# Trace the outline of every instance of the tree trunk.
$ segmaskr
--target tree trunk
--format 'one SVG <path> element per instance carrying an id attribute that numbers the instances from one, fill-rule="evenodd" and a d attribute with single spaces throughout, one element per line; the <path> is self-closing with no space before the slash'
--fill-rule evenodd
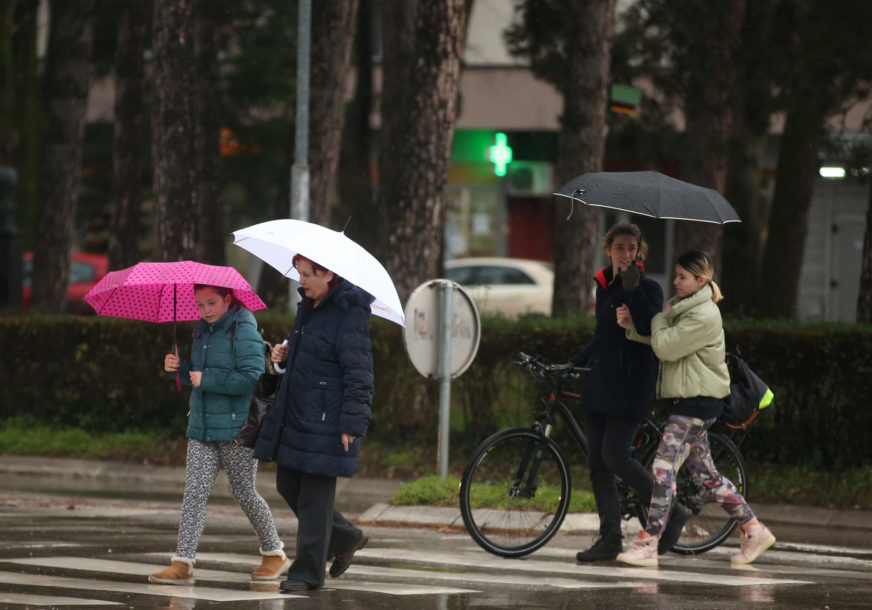
<path id="1" fill-rule="evenodd" d="M 768 237 L 763 260 L 766 267 L 762 272 L 765 288 L 758 291 L 761 314 L 767 317 L 795 318 L 800 277 L 808 225 L 808 216 L 818 164 L 817 155 L 823 136 L 823 126 L 826 115 L 826 103 L 816 98 L 814 86 L 793 92 L 787 112 L 777 167 L 777 175 L 769 226 Z"/>
<path id="2" fill-rule="evenodd" d="M 857 307 L 857 322 L 864 323 L 868 323 L 872 322 L 872 185 L 870 185 L 869 202 L 867 210 L 861 273 Z"/>
<path id="3" fill-rule="evenodd" d="M 733 110 L 734 119 L 730 140 L 729 166 L 724 194 L 743 221 L 724 227 L 721 287 L 727 297 L 722 306 L 722 311 L 740 315 L 752 315 L 755 309 L 760 264 L 770 209 L 769 200 L 760 194 L 763 162 L 773 104 L 773 83 L 777 81 L 778 72 L 773 65 L 773 58 L 776 0 L 757 0 L 746 4 L 741 46 L 735 58 L 739 74 L 734 85 Z"/>
<path id="4" fill-rule="evenodd" d="M 730 0 L 713 19 L 708 22 L 708 27 L 699 27 L 698 21 L 690 49 L 693 59 L 685 91 L 686 149 L 682 164 L 682 178 L 692 183 L 724 192 L 729 154 L 729 139 L 733 120 L 732 95 L 736 80 L 736 55 L 740 46 L 741 32 L 745 9 L 745 0 Z M 721 243 L 723 232 L 723 226 L 710 223 L 680 221 L 676 223 L 674 252 L 678 255 L 691 248 L 703 250 L 711 254 L 716 273 L 721 270 Z"/>
<path id="5" fill-rule="evenodd" d="M 217 102 L 220 73 L 218 62 L 216 11 L 221 6 L 213 0 L 197 0 L 194 11 L 195 49 L 194 100 L 194 147 L 196 163 L 195 181 L 196 189 L 196 218 L 197 236 L 195 247 L 195 254 L 198 261 L 215 265 L 224 265 L 226 261 L 225 245 L 227 232 L 224 221 L 223 205 L 221 201 L 220 108 Z"/>
<path id="6" fill-rule="evenodd" d="M 48 117 L 45 152 L 40 180 L 39 240 L 34 252 L 34 270 L 32 282 L 32 308 L 58 314 L 64 309 L 70 266 L 70 252 L 73 242 L 75 205 L 79 193 L 83 138 L 87 98 L 92 78 L 91 54 L 93 43 L 92 22 L 94 6 L 93 0 L 72 1 L 56 0 L 50 3 L 51 16 L 43 101 Z"/>
<path id="7" fill-rule="evenodd" d="M 310 220 L 324 226 L 331 226 L 331 213 L 335 199 L 337 171 L 340 155 L 342 134 L 345 116 L 345 102 L 348 79 L 351 66 L 350 59 L 356 24 L 358 4 L 357 0 L 321 0 L 313 5 L 310 105 L 310 138 L 309 157 L 310 179 Z"/>
<path id="8" fill-rule="evenodd" d="M 569 40 L 566 49 L 566 61 L 569 69 L 560 87 L 563 99 L 563 111 L 558 145 L 557 184 L 561 184 L 579 174 L 601 170 L 605 147 L 607 101 L 611 43 L 613 35 L 615 0 L 597 0 L 572 4 L 573 22 L 578 24 L 579 32 Z M 584 204 L 566 204 L 562 198 L 555 207 L 555 276 L 561 280 L 554 282 L 552 316 L 558 317 L 588 313 L 593 309 L 592 281 L 598 237 L 597 212 Z M 571 207 L 573 213 L 567 221 Z"/>
<path id="9" fill-rule="evenodd" d="M 113 201 L 108 250 L 110 271 L 130 267 L 141 259 L 139 250 L 141 229 L 140 224 L 142 192 L 142 157 L 145 138 L 143 92 L 144 88 L 144 71 L 143 52 L 148 22 L 151 15 L 151 0 L 141 0 L 121 4 L 114 71 L 115 81 L 113 158 Z"/>
<path id="10" fill-rule="evenodd" d="M 39 0 L 16 0 L 15 5 L 14 26 L 10 34 L 13 71 L 9 74 L 12 91 L 11 108 L 4 107 L 1 112 L 14 118 L 8 127 L 12 128 L 6 134 L 0 133 L 0 142 L 8 154 L 7 162 L 16 167 L 18 174 L 18 185 L 15 198 L 18 225 L 22 232 L 22 248 L 33 250 L 35 243 L 36 223 L 39 206 L 40 167 L 42 154 L 44 116 L 39 102 L 40 68 L 41 61 L 37 54 L 37 16 L 39 8 Z"/>
<path id="11" fill-rule="evenodd" d="M 356 84 L 354 97 L 348 111 L 343 140 L 347 144 L 341 151 L 338 186 L 339 196 L 337 218 L 353 218 L 346 233 L 370 251 L 374 251 L 378 240 L 378 224 L 373 197 L 373 186 L 370 118 L 373 100 L 372 57 L 372 0 L 360 0 L 357 20 L 355 46 L 356 50 Z"/>
<path id="12" fill-rule="evenodd" d="M 0 165 L 11 165 L 14 151 L 17 146 L 19 138 L 15 124 L 16 109 L 15 98 L 16 100 L 14 81 L 15 67 L 13 49 L 13 38 L 15 30 L 15 17 L 17 0 L 5 0 L 0 6 Z"/>
<path id="13" fill-rule="evenodd" d="M 155 239 L 154 259 L 162 261 L 174 261 L 194 258 L 196 233 L 196 194 L 197 190 L 194 139 L 195 55 L 194 0 L 155 0 L 153 24 L 153 77 L 155 97 L 152 125 L 152 154 L 154 170 L 154 217 Z"/>
<path id="14" fill-rule="evenodd" d="M 458 113 L 460 71 L 467 19 L 466 5 L 463 0 L 429 0 L 417 3 L 413 38 L 396 31 L 401 44 L 393 47 L 387 45 L 399 39 L 386 36 L 384 55 L 385 78 L 382 139 L 378 196 L 378 208 L 382 216 L 386 248 L 381 259 L 394 281 L 401 299 L 405 300 L 420 283 L 435 276 L 441 265 L 443 218 L 443 190 L 447 179 L 454 128 Z M 402 5 L 401 16 L 410 14 L 406 2 L 394 0 L 392 9 Z M 392 27 L 385 21 L 385 34 Z M 407 41 L 413 41 L 410 53 Z"/>

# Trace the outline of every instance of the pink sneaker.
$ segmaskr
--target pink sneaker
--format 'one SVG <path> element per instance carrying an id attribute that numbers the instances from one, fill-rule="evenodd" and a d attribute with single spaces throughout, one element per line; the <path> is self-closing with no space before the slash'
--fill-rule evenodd
<path id="1" fill-rule="evenodd" d="M 631 549 L 625 552 L 620 553 L 617 557 L 617 561 L 636 566 L 647 567 L 658 567 L 658 538 L 641 530 L 634 540 Z"/>
<path id="2" fill-rule="evenodd" d="M 741 531 L 740 553 L 731 557 L 731 564 L 738 565 L 750 564 L 775 543 L 776 539 L 769 529 L 761 524 L 750 526 L 746 531 Z"/>

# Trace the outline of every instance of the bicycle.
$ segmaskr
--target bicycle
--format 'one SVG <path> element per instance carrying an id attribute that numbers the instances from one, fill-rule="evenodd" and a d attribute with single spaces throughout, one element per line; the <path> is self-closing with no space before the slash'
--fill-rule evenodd
<path id="1" fill-rule="evenodd" d="M 572 480 L 582 481 L 579 487 L 589 486 L 589 472 L 587 468 L 588 444 L 584 432 L 562 399 L 580 400 L 580 394 L 568 391 L 565 386 L 589 369 L 544 363 L 541 359 L 522 353 L 518 363 L 546 388 L 541 397 L 545 409 L 536 413 L 532 426 L 508 428 L 495 433 L 479 444 L 473 452 L 462 475 L 460 491 L 460 509 L 466 529 L 477 544 L 490 553 L 507 558 L 522 557 L 542 547 L 556 534 L 569 511 L 572 498 Z M 673 551 L 682 554 L 698 554 L 716 547 L 726 540 L 736 527 L 735 521 L 726 514 L 707 490 L 696 483 L 683 466 L 678 475 L 676 500 L 688 510 L 690 516 Z M 737 431 L 725 433 L 710 430 L 708 435 L 713 459 L 719 469 L 747 499 L 748 490 L 743 458 L 736 443 L 730 439 Z M 633 442 L 633 453 L 649 471 L 663 430 L 649 417 L 641 425 Z M 642 501 L 619 479 L 618 486 L 624 520 L 636 518 L 645 527 L 650 499 Z M 581 463 L 571 464 L 560 447 L 551 436 L 558 418 L 562 420 L 580 450 Z M 596 512 L 591 491 L 577 501 L 578 511 Z"/>

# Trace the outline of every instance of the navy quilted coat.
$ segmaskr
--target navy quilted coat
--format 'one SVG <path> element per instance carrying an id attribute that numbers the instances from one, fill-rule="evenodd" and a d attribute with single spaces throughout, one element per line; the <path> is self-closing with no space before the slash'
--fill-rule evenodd
<path id="1" fill-rule="evenodd" d="M 596 274 L 596 326 L 593 338 L 582 350 L 570 359 L 575 364 L 592 368 L 582 387 L 581 407 L 585 413 L 617 416 L 641 421 L 650 413 L 655 395 L 658 361 L 649 346 L 627 339 L 625 330 L 617 324 L 616 309 L 625 302 L 630 310 L 635 327 L 640 335 L 651 335 L 651 318 L 663 308 L 663 293 L 659 284 L 643 274 L 638 287 L 629 293 L 624 291 L 620 277 L 613 281 L 613 269 L 609 265 Z"/>
<path id="2" fill-rule="evenodd" d="M 337 287 L 325 296 L 317 308 L 311 308 L 311 299 L 304 297 L 299 304 L 294 326 L 289 337 L 288 360 L 274 402 L 261 428 L 255 447 L 255 458 L 266 461 L 274 461 L 284 468 L 315 475 L 351 477 L 355 471 L 361 439 L 366 433 L 370 419 L 373 388 L 373 362 L 369 328 L 371 295 L 342 279 Z M 342 432 L 356 437 L 346 453 L 341 442 Z"/>
<path id="3" fill-rule="evenodd" d="M 248 413 L 253 391 L 265 367 L 262 338 L 257 329 L 256 321 L 252 313 L 246 307 L 232 306 L 221 318 L 210 324 L 201 318 L 194 328 L 190 360 L 180 360 L 180 379 L 185 385 L 190 385 L 189 371 L 202 371 L 201 386 L 192 389 L 189 401 L 190 409 L 186 436 L 205 442 L 218 441 L 233 441 Z"/>

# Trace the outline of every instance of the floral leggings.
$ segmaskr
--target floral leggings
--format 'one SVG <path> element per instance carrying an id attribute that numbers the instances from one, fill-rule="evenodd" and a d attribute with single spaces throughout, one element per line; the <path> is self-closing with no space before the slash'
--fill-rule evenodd
<path id="1" fill-rule="evenodd" d="M 665 529 L 673 497 L 676 491 L 676 474 L 684 463 L 696 483 L 705 487 L 722 508 L 741 525 L 754 518 L 754 514 L 743 497 L 732 483 L 718 472 L 712 460 L 707 431 L 715 420 L 706 420 L 678 415 L 669 416 L 652 465 L 654 485 L 646 530 L 648 534 L 660 537 Z"/>
<path id="2" fill-rule="evenodd" d="M 273 516 L 267 503 L 257 491 L 255 485 L 258 461 L 253 457 L 253 449 L 238 445 L 232 441 L 202 442 L 189 438 L 187 449 L 185 486 L 178 537 L 177 556 L 193 560 L 205 525 L 207 503 L 219 471 L 224 466 L 234 498 L 244 511 L 255 530 L 263 552 L 275 551 L 283 547 L 275 526 Z"/>

